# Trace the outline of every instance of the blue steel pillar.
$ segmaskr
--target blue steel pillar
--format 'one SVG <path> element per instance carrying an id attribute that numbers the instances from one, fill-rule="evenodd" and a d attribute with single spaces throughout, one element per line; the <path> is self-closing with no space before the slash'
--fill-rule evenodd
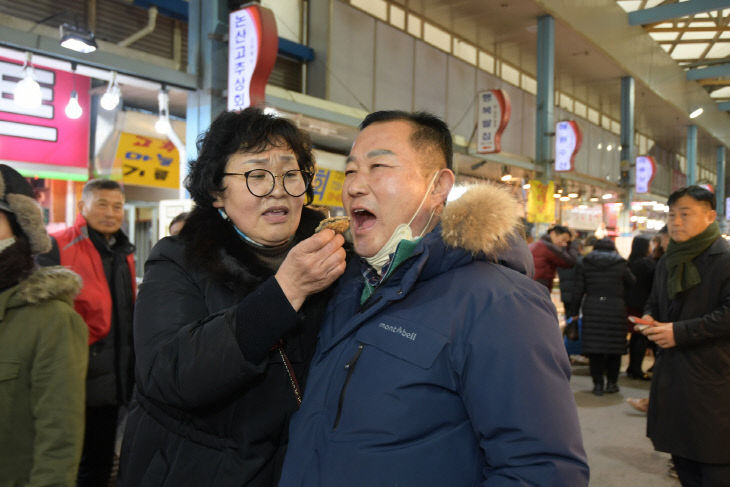
<path id="1" fill-rule="evenodd" d="M 721 230 L 724 232 L 727 226 L 725 209 L 725 178 L 726 156 L 725 146 L 718 146 L 717 151 L 717 174 L 716 189 L 717 219 L 720 225 Z"/>
<path id="2" fill-rule="evenodd" d="M 548 15 L 538 17 L 537 44 L 537 103 L 536 126 L 535 161 L 538 166 L 543 168 L 543 182 L 548 182 L 552 177 L 552 161 L 551 152 L 553 139 L 550 134 L 554 132 L 554 18 Z"/>
<path id="3" fill-rule="evenodd" d="M 619 230 L 622 236 L 630 236 L 631 232 L 630 218 L 631 204 L 633 197 L 635 176 L 631 177 L 632 172 L 631 167 L 635 165 L 634 156 L 634 118 L 635 96 L 635 86 L 634 79 L 629 76 L 623 76 L 621 80 L 621 152 L 620 150 L 622 182 L 625 189 L 622 209 L 619 215 Z"/>
<path id="4" fill-rule="evenodd" d="M 194 160 L 198 157 L 196 143 L 198 135 L 207 130 L 214 119 L 227 108 L 227 101 L 223 95 L 227 85 L 227 43 L 223 41 L 228 32 L 228 6 L 226 0 L 189 0 L 188 33 L 188 73 L 197 75 L 198 90 L 188 94 L 186 120 L 186 146 L 188 160 Z"/>
<path id="5" fill-rule="evenodd" d="M 689 125 L 687 133 L 686 155 L 687 169 L 687 178 L 686 180 L 687 186 L 695 185 L 697 180 L 697 129 L 696 125 Z"/>

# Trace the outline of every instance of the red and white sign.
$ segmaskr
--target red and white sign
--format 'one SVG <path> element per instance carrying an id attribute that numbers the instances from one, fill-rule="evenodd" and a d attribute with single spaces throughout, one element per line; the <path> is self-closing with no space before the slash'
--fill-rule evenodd
<path id="1" fill-rule="evenodd" d="M 582 140 L 582 134 L 580 129 L 575 121 L 561 121 L 556 124 L 555 147 L 555 171 L 572 171 L 574 168 L 574 159 L 581 146 Z"/>
<path id="2" fill-rule="evenodd" d="M 34 79 L 41 85 L 42 103 L 38 108 L 24 108 L 16 105 L 13 96 L 14 87 L 22 78 L 22 63 L 0 57 L 0 160 L 39 163 L 60 166 L 85 167 L 88 165 L 90 122 L 90 78 L 62 71 L 45 68 L 34 63 Z M 78 100 L 83 112 L 79 119 L 70 119 L 66 116 L 64 110 L 74 88 L 78 94 Z"/>
<path id="3" fill-rule="evenodd" d="M 278 49 L 278 36 L 274 15 L 271 10 L 257 5 L 250 5 L 242 9 L 231 12 L 229 16 L 229 48 L 228 71 L 228 111 L 242 110 L 249 106 L 263 104 L 265 100 L 265 87 L 276 60 Z"/>
<path id="4" fill-rule="evenodd" d="M 509 121 L 511 113 L 511 105 L 509 97 L 507 93 L 500 89 L 494 89 L 479 93 L 478 114 L 478 126 L 477 153 L 483 154 L 492 153 L 497 153 L 501 151 L 501 135 L 504 131 Z"/>
<path id="5" fill-rule="evenodd" d="M 640 156 L 636 158 L 636 180 L 635 185 L 636 189 L 636 193 L 645 193 L 649 192 L 650 184 L 654 178 L 656 173 L 656 164 L 654 158 L 651 156 Z"/>

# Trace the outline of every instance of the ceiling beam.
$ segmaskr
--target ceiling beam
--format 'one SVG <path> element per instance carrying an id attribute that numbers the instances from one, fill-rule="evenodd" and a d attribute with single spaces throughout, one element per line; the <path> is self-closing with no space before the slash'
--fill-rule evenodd
<path id="1" fill-rule="evenodd" d="M 718 104 L 718 108 L 723 111 L 730 111 L 730 101 L 725 102 L 719 103 Z"/>
<path id="2" fill-rule="evenodd" d="M 730 85 L 730 79 L 708 79 L 706 80 L 699 80 L 698 83 L 703 86 L 726 86 Z"/>
<path id="3" fill-rule="evenodd" d="M 697 32 L 714 33 L 718 31 L 721 32 L 730 32 L 730 26 L 724 26 L 722 27 L 684 27 L 680 28 L 672 27 L 656 27 L 646 28 L 647 32 L 652 33 L 673 33 L 681 31 L 684 32 Z"/>
<path id="4" fill-rule="evenodd" d="M 725 63 L 703 68 L 698 68 L 687 70 L 687 80 L 697 80 L 730 76 L 730 63 Z"/>
<path id="5" fill-rule="evenodd" d="M 628 14 L 629 25 L 643 25 L 650 24 L 704 12 L 726 8 L 730 8 L 730 0 L 689 0 L 691 1 L 662 5 L 648 9 L 633 11 Z"/>

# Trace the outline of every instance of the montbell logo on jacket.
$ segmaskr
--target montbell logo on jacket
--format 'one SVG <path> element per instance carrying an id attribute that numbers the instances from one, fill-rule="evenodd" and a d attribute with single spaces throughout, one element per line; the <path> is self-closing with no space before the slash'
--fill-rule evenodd
<path id="1" fill-rule="evenodd" d="M 301 409 L 294 415 L 280 486 L 347 486 L 399 485 L 404 487 L 498 485 L 508 482 L 536 485 L 586 486 L 588 481 L 588 469 L 569 380 L 570 368 L 559 331 L 555 310 L 544 287 L 514 269 L 531 269 L 531 255 L 516 231 L 518 207 L 507 191 L 493 186 L 477 186 L 446 207 L 440 224 L 418 242 L 411 254 L 361 302 L 364 284 L 359 259 L 352 259 L 336 288 L 321 329 Z"/>

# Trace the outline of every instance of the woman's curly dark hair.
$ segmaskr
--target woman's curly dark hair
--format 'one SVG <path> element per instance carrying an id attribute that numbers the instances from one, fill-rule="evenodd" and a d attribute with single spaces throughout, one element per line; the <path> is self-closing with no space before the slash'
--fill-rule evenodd
<path id="1" fill-rule="evenodd" d="M 299 168 L 311 174 L 315 171 L 311 143 L 307 134 L 298 129 L 292 122 L 283 118 L 266 114 L 259 108 L 250 107 L 240 112 L 224 112 L 214 120 L 209 129 L 197 139 L 198 160 L 189 162 L 189 171 L 185 185 L 198 207 L 211 207 L 217 195 L 225 189 L 222 183 L 223 175 L 229 156 L 240 151 L 259 153 L 273 147 L 288 146 L 296 156 Z M 306 205 L 313 200 L 313 191 L 311 184 L 306 193 Z"/>

